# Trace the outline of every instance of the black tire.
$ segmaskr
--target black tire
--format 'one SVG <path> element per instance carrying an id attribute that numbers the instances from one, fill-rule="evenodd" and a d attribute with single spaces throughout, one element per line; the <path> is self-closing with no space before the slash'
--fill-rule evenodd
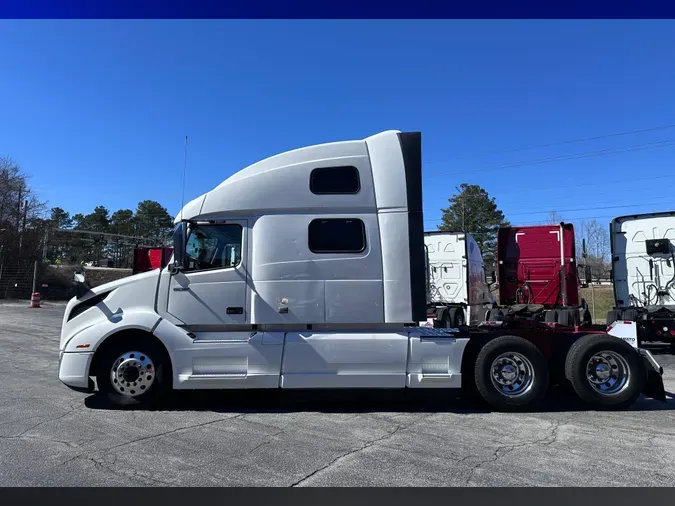
<path id="1" fill-rule="evenodd" d="M 646 379 L 646 370 L 641 356 L 626 342 L 615 337 L 603 334 L 590 334 L 582 337 L 571 346 L 567 354 L 565 362 L 565 377 L 571 384 L 578 397 L 585 403 L 595 408 L 609 408 L 618 409 L 626 407 L 634 403 L 639 397 L 644 387 Z M 603 393 L 596 390 L 592 385 L 587 373 L 587 367 L 591 359 L 602 352 L 609 352 L 604 356 L 612 359 L 612 355 L 617 355 L 623 359 L 623 364 L 611 365 L 610 371 L 614 377 L 614 372 L 627 367 L 625 384 L 613 392 Z"/>
<path id="2" fill-rule="evenodd" d="M 158 406 L 165 399 L 172 389 L 172 376 L 170 360 L 165 350 L 150 338 L 140 336 L 133 338 L 125 337 L 115 341 L 101 350 L 102 355 L 97 362 L 96 377 L 99 395 L 105 398 L 115 406 L 126 407 L 137 407 L 148 408 Z M 140 394 L 133 397 L 128 397 L 117 392 L 113 385 L 111 377 L 111 371 L 115 362 L 124 354 L 132 351 L 141 353 L 141 358 L 148 357 L 153 364 L 154 378 L 149 370 L 145 373 L 150 375 L 152 382 L 147 389 Z"/>
<path id="3" fill-rule="evenodd" d="M 549 385 L 549 371 L 547 361 L 538 348 L 528 341 L 520 337 L 507 335 L 496 338 L 486 343 L 479 352 L 475 361 L 474 376 L 476 387 L 482 398 L 495 409 L 505 411 L 522 409 L 535 404 L 545 395 Z M 530 386 L 517 396 L 509 395 L 493 383 L 493 365 L 496 359 L 502 355 L 507 353 L 507 359 L 518 361 L 518 356 L 508 357 L 511 353 L 518 354 L 528 360 L 532 375 Z"/>

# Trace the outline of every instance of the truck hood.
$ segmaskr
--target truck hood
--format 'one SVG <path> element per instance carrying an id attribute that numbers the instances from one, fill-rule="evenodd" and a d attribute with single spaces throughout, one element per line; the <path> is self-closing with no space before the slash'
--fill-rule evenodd
<path id="1" fill-rule="evenodd" d="M 95 287 L 90 290 L 91 293 L 77 300 L 83 301 L 91 297 L 102 293 L 109 292 L 117 288 L 136 283 L 140 283 L 149 278 L 158 278 L 161 272 L 161 269 L 156 269 L 149 271 L 118 279 Z"/>

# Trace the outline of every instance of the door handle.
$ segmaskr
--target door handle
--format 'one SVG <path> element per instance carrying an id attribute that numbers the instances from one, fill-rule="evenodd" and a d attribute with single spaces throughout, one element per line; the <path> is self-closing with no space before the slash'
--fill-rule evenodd
<path id="1" fill-rule="evenodd" d="M 226 314 L 230 315 L 235 314 L 243 314 L 243 307 L 228 307 L 226 310 Z"/>
<path id="2" fill-rule="evenodd" d="M 189 291 L 189 287 L 175 287 L 174 286 L 173 291 Z"/>

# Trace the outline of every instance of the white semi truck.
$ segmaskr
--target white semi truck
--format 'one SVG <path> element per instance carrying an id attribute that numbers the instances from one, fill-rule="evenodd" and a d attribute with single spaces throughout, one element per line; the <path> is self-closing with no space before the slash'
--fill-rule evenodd
<path id="1" fill-rule="evenodd" d="M 173 258 L 168 266 L 89 289 L 84 283 L 77 283 L 77 296 L 66 305 L 60 343 L 59 380 L 73 389 L 94 393 L 118 404 L 153 405 L 174 389 L 279 389 L 354 388 L 396 389 L 413 388 L 464 389 L 479 395 L 497 409 L 517 409 L 537 402 L 553 383 L 567 382 L 588 405 L 621 406 L 633 403 L 641 393 L 665 401 L 661 369 L 649 353 L 634 346 L 631 323 L 616 325 L 613 336 L 603 332 L 585 333 L 536 322 L 505 322 L 476 329 L 448 330 L 419 327 L 426 318 L 426 263 L 422 208 L 421 134 L 388 131 L 360 140 L 330 143 L 298 149 L 267 158 L 236 173 L 212 190 L 185 205 L 176 219 Z"/>
<path id="2" fill-rule="evenodd" d="M 438 328 L 457 328 L 467 325 L 475 326 L 484 321 L 487 311 L 496 304 L 486 277 L 485 266 L 479 246 L 471 234 L 460 232 L 430 231 L 425 233 L 425 245 L 427 257 L 427 292 L 428 296 L 427 315 L 427 326 Z"/>
<path id="3" fill-rule="evenodd" d="M 615 308 L 608 312 L 607 323 L 623 320 L 636 322 L 639 340 L 675 343 L 675 211 L 633 215 L 615 218 L 610 225 L 610 239 L 612 262 L 612 277 L 615 300 Z"/>

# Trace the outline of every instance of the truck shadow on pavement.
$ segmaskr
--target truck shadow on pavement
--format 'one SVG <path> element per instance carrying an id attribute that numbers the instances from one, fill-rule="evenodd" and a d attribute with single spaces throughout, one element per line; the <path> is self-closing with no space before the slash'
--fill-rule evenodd
<path id="1" fill-rule="evenodd" d="M 347 414 L 388 412 L 417 413 L 443 412 L 458 414 L 471 414 L 488 413 L 495 411 L 479 400 L 460 399 L 454 392 L 430 391 L 316 391 L 306 392 L 284 391 L 227 391 L 206 390 L 202 391 L 175 391 L 162 405 L 151 409 L 155 411 L 208 411 L 216 413 L 281 413 L 304 412 L 339 413 Z M 537 406 L 521 412 L 556 413 L 590 411 L 580 401 L 564 389 L 556 388 Z M 638 412 L 675 410 L 675 394 L 666 391 L 667 403 L 643 397 L 630 407 L 619 411 Z M 115 407 L 107 399 L 92 395 L 85 399 L 85 404 L 89 409 L 102 410 L 121 409 L 125 410 L 146 409 L 133 406 Z"/>

